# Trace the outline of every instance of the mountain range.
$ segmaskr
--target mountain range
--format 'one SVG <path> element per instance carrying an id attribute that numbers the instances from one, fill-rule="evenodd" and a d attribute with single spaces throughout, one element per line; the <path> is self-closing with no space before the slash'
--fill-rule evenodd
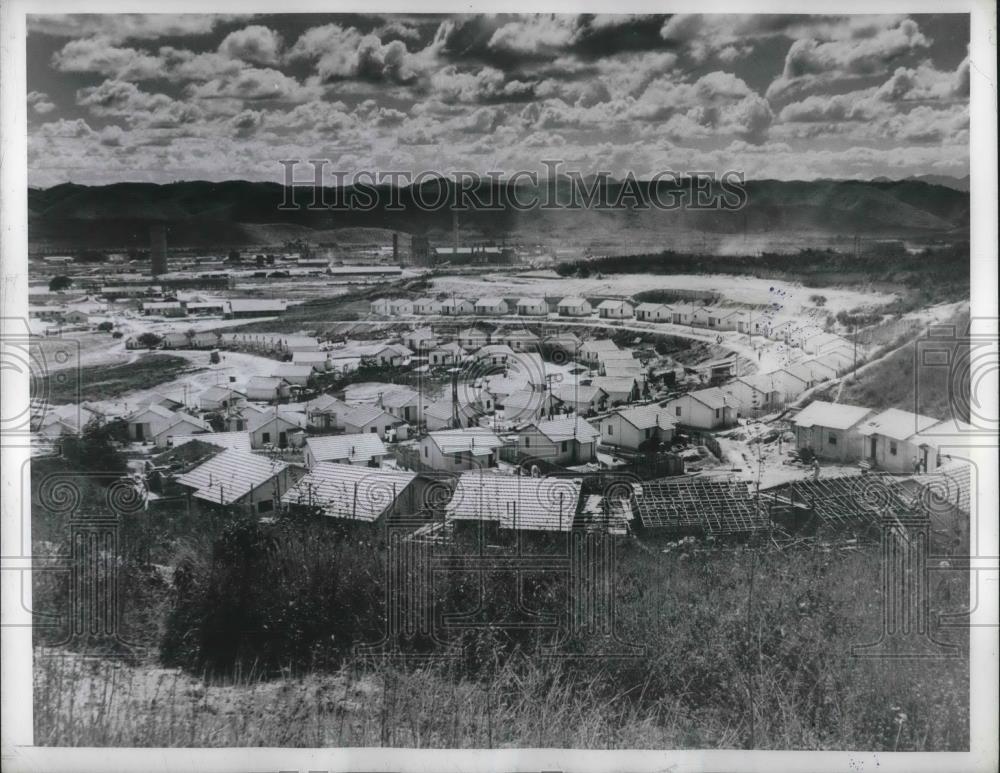
<path id="1" fill-rule="evenodd" d="M 969 194 L 955 177 L 949 186 L 933 176 L 922 179 L 856 181 L 834 180 L 792 181 L 759 180 L 745 182 L 746 204 L 737 210 L 687 206 L 668 210 L 641 204 L 687 194 L 692 201 L 695 182 L 689 179 L 667 183 L 640 182 L 627 190 L 622 209 L 511 207 L 515 194 L 522 201 L 549 196 L 568 202 L 574 193 L 566 180 L 535 185 L 483 184 L 470 191 L 479 201 L 507 203 L 497 208 L 475 208 L 459 213 L 463 237 L 533 243 L 560 241 L 577 244 L 625 239 L 654 241 L 681 233 L 766 237 L 794 234 L 888 238 L 965 238 L 969 227 Z M 333 209 L 309 206 L 316 192 L 310 187 L 285 188 L 278 184 L 237 180 L 223 182 L 123 183 L 92 187 L 66 183 L 45 189 L 29 188 L 29 240 L 33 247 L 68 249 L 146 248 L 150 223 L 166 224 L 171 247 L 279 244 L 291 238 L 334 241 L 352 229 L 384 229 L 450 239 L 454 215 L 446 205 L 433 210 L 419 206 L 419 200 L 454 200 L 454 184 L 440 177 L 419 187 L 323 190 L 326 201 L 342 200 L 351 193 L 377 195 L 379 204 L 371 208 Z M 609 180 L 597 188 L 598 201 L 616 202 L 622 194 L 624 182 Z M 708 196 L 722 196 L 719 183 L 710 183 Z M 297 208 L 282 208 L 285 201 L 295 201 Z"/>

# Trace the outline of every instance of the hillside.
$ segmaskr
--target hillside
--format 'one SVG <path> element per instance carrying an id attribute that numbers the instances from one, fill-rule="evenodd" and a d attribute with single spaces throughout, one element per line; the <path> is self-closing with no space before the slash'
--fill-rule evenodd
<path id="1" fill-rule="evenodd" d="M 602 209 L 568 208 L 518 210 L 509 206 L 468 211 L 461 215 L 463 234 L 470 238 L 501 239 L 531 243 L 563 239 L 570 245 L 612 245 L 623 239 L 653 242 L 692 233 L 718 237 L 740 234 L 771 238 L 800 234 L 841 238 L 855 234 L 868 238 L 955 238 L 968 234 L 969 194 L 949 187 L 911 179 L 898 181 L 751 181 L 746 184 L 747 204 L 741 211 L 684 207 L 668 210 L 645 205 L 655 196 L 660 202 L 691 191 L 691 181 L 638 185 L 639 207 L 632 207 L 633 198 L 625 198 L 626 207 Z M 448 238 L 452 227 L 452 213 L 445 207 L 430 209 L 419 206 L 420 194 L 427 200 L 450 199 L 438 186 L 451 184 L 436 179 L 420 188 L 378 189 L 379 207 L 335 210 L 309 207 L 314 190 L 298 186 L 291 191 L 298 208 L 281 208 L 287 191 L 277 184 L 230 181 L 219 183 L 199 181 L 166 184 L 126 183 L 95 187 L 65 184 L 46 189 L 29 189 L 29 236 L 33 245 L 67 248 L 146 246 L 149 223 L 166 223 L 172 246 L 277 243 L 300 236 L 318 242 L 319 232 L 377 228 Z M 549 198 L 567 203 L 572 193 L 564 180 L 535 187 L 518 185 L 515 192 L 520 201 Z M 515 188 L 483 185 L 474 192 L 481 201 L 511 202 Z M 610 181 L 598 191 L 604 201 L 615 202 L 622 196 L 622 184 Z M 327 188 L 326 199 L 335 201 L 339 192 Z M 357 191 L 372 196 L 374 189 Z M 389 208 L 395 198 L 400 207 Z"/>

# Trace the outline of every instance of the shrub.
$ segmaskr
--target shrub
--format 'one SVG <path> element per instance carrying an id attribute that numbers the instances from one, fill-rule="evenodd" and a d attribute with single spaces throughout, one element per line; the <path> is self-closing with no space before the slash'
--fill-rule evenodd
<path id="1" fill-rule="evenodd" d="M 64 275 L 56 275 L 49 281 L 49 292 L 56 292 L 67 289 L 73 285 L 73 279 Z"/>

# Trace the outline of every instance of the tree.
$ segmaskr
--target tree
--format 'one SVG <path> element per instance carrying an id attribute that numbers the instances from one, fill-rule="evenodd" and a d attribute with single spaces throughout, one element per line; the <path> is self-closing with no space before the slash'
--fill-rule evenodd
<path id="1" fill-rule="evenodd" d="M 72 286 L 73 281 L 70 277 L 63 275 L 56 275 L 50 280 L 49 287 L 49 292 L 59 292 Z"/>
<path id="2" fill-rule="evenodd" d="M 137 342 L 148 349 L 152 349 L 157 347 L 162 342 L 162 338 L 157 334 L 150 332 L 144 332 L 136 338 Z"/>
<path id="3" fill-rule="evenodd" d="M 108 479 L 115 479 L 127 470 L 126 458 L 114 447 L 114 442 L 127 439 L 127 424 L 121 419 L 106 423 L 99 417 L 95 416 L 83 428 L 79 436 L 68 435 L 61 438 L 61 454 L 76 469 L 93 471 L 107 475 Z"/>
<path id="4" fill-rule="evenodd" d="M 123 333 L 120 331 L 115 331 L 112 333 L 112 337 L 116 339 L 119 339 L 123 337 Z"/>
<path id="5" fill-rule="evenodd" d="M 97 325 L 97 330 L 101 332 L 111 332 L 114 328 L 114 324 L 109 321 L 103 321 Z"/>

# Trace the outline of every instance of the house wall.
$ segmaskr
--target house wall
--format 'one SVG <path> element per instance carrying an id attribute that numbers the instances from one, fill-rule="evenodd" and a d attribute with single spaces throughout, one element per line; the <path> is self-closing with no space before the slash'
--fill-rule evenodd
<path id="1" fill-rule="evenodd" d="M 796 447 L 800 450 L 811 449 L 818 458 L 830 461 L 847 462 L 856 462 L 862 459 L 862 438 L 854 428 L 843 430 L 817 426 L 807 428 L 795 427 Z M 830 443 L 832 437 L 835 441 Z"/>
<path id="2" fill-rule="evenodd" d="M 561 316 L 589 316 L 592 312 L 592 308 L 589 303 L 582 306 L 558 306 L 558 314 Z"/>
<path id="3" fill-rule="evenodd" d="M 463 471 L 481 469 L 485 466 L 496 466 L 496 450 L 493 451 L 489 458 L 483 457 L 474 457 L 469 453 L 458 454 L 457 460 L 453 454 L 443 454 L 438 446 L 429 436 L 420 441 L 420 462 L 427 467 L 435 470 L 446 471 Z"/>
<path id="4" fill-rule="evenodd" d="M 262 448 L 269 444 L 285 447 L 290 445 L 290 434 L 299 428 L 291 423 L 279 418 L 268 422 L 251 433 L 251 447 L 255 449 Z M 285 440 L 282 445 L 282 432 Z"/>
<path id="5" fill-rule="evenodd" d="M 638 450 L 639 444 L 647 439 L 647 432 L 640 430 L 616 414 L 612 414 L 600 421 L 601 444 L 616 446 L 632 450 Z M 655 430 L 650 428 L 648 437 L 652 437 Z"/>
<path id="6" fill-rule="evenodd" d="M 344 421 L 345 434 L 357 434 L 373 432 L 381 437 L 383 437 L 387 429 L 397 425 L 399 421 L 390 415 L 384 414 L 371 421 L 362 425 L 354 424 L 347 420 Z"/>
<path id="7" fill-rule="evenodd" d="M 700 429 L 714 429 L 726 426 L 733 422 L 733 412 L 731 408 L 721 408 L 717 411 L 686 395 L 669 402 L 665 406 L 674 420 L 681 424 Z"/>
<path id="8" fill-rule="evenodd" d="M 909 441 L 894 441 L 882 435 L 876 434 L 868 437 L 862 437 L 862 456 L 865 460 L 872 461 L 872 440 L 875 440 L 875 450 L 874 463 L 878 470 L 895 473 L 914 473 L 913 457 L 920 459 L 924 458 L 924 453 L 917 443 Z M 937 453 L 935 449 L 928 449 L 927 456 L 927 472 L 933 472 L 937 467 Z M 897 453 L 891 453 L 894 446 Z"/>

